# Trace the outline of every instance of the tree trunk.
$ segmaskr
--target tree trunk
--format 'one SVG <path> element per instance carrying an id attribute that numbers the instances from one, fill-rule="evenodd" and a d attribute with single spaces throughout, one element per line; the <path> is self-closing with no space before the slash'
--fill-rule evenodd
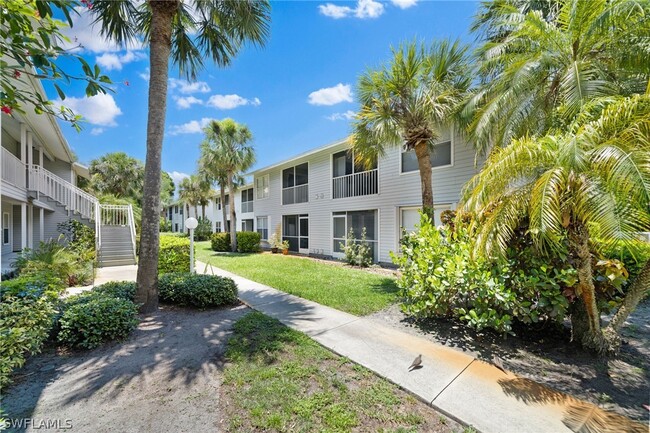
<path id="1" fill-rule="evenodd" d="M 201 204 L 202 208 L 202 219 L 205 220 L 206 216 L 206 207 L 205 203 L 203 203 Z"/>
<path id="2" fill-rule="evenodd" d="M 186 212 L 185 217 L 183 223 L 184 225 L 184 221 L 188 218 L 190 217 L 190 206 L 187 202 L 186 204 Z M 188 235 L 189 235 L 189 229 L 188 229 L 184 227 L 185 230 Z"/>
<path id="3" fill-rule="evenodd" d="M 220 185 L 220 196 L 221 200 L 222 216 L 222 232 L 227 232 L 226 223 L 227 225 L 227 215 L 225 201 L 225 185 Z"/>
<path id="4" fill-rule="evenodd" d="M 421 140 L 415 147 L 415 151 L 418 162 L 421 184 L 422 204 L 423 212 L 430 217 L 433 223 L 435 224 L 434 217 L 434 207 L 432 181 L 432 169 L 430 157 L 430 149 L 427 143 Z"/>
<path id="5" fill-rule="evenodd" d="M 199 218 L 198 205 L 194 205 L 195 215 L 196 219 L 198 219 Z"/>
<path id="6" fill-rule="evenodd" d="M 568 236 L 571 250 L 577 260 L 578 285 L 576 291 L 579 298 L 573 308 L 571 317 L 573 338 L 578 341 L 586 348 L 602 354 L 608 351 L 608 346 L 601 329 L 599 311 L 597 307 L 595 289 L 593 282 L 592 259 L 589 244 L 589 233 L 586 227 L 579 223 L 573 223 L 568 230 Z"/>
<path id="7" fill-rule="evenodd" d="M 228 175 L 228 188 L 230 199 L 230 212 L 231 220 L 230 224 L 231 244 L 231 248 L 232 252 L 237 252 L 236 225 L 235 197 L 234 191 L 233 180 L 232 175 Z"/>
<path id="8" fill-rule="evenodd" d="M 650 260 L 648 260 L 643 268 L 633 281 L 621 305 L 607 327 L 604 331 L 605 336 L 610 346 L 610 350 L 614 352 L 618 351 L 621 343 L 619 333 L 621 328 L 629 316 L 636 308 L 638 304 L 648 293 L 650 286 Z"/>
<path id="9" fill-rule="evenodd" d="M 140 311 L 146 313 L 156 311 L 158 307 L 158 285 L 159 233 L 158 214 L 160 210 L 161 168 L 161 156 L 165 125 L 169 59 L 171 50 L 172 21 L 178 7 L 178 0 L 149 0 L 152 13 L 150 32 L 150 75 L 148 99 L 147 146 L 143 191 L 141 229 L 141 240 L 135 302 L 141 304 Z"/>

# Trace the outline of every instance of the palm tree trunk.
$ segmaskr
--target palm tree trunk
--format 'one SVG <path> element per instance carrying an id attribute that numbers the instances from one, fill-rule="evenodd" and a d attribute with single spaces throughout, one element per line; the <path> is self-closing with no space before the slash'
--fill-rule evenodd
<path id="1" fill-rule="evenodd" d="M 621 328 L 629 316 L 636 308 L 638 304 L 648 293 L 650 286 L 650 260 L 648 260 L 643 268 L 633 281 L 621 305 L 607 327 L 604 331 L 605 337 L 610 345 L 610 351 L 618 351 L 621 343 L 619 333 Z"/>
<path id="2" fill-rule="evenodd" d="M 607 352 L 608 346 L 601 329 L 600 320 L 600 313 L 597 307 L 595 289 L 593 281 L 592 259 L 589 244 L 589 233 L 586 227 L 578 222 L 569 226 L 568 235 L 571 251 L 577 259 L 578 284 L 576 291 L 578 295 L 571 316 L 573 338 L 578 341 L 586 348 L 597 352 L 601 354 Z"/>
<path id="3" fill-rule="evenodd" d="M 227 215 L 225 201 L 225 197 L 226 197 L 224 189 L 225 189 L 225 185 L 220 185 L 220 196 L 221 200 L 222 216 L 222 232 L 227 232 L 226 226 L 227 222 Z"/>
<path id="4" fill-rule="evenodd" d="M 231 248 L 232 252 L 237 252 L 236 225 L 235 199 L 235 197 L 233 186 L 233 179 L 232 175 L 228 175 L 228 189 L 230 196 L 230 213 L 231 219 L 230 226 L 231 244 Z"/>
<path id="5" fill-rule="evenodd" d="M 422 202 L 423 212 L 431 218 L 432 222 L 434 222 L 434 207 L 432 181 L 432 169 L 430 157 L 430 149 L 427 143 L 421 140 L 415 147 L 415 151 L 418 162 L 421 184 Z"/>
<path id="6" fill-rule="evenodd" d="M 150 35 L 150 76 L 148 100 L 147 145 L 143 193 L 141 228 L 141 240 L 135 302 L 141 304 L 140 311 L 144 313 L 156 311 L 158 307 L 158 286 L 159 230 L 158 214 L 160 210 L 161 168 L 161 156 L 165 125 L 169 58 L 171 50 L 172 21 L 178 7 L 178 0 L 169 1 L 151 0 L 149 2 L 152 12 Z"/>
<path id="7" fill-rule="evenodd" d="M 206 204 L 204 203 L 201 204 L 202 208 L 202 219 L 205 220 L 206 216 Z"/>

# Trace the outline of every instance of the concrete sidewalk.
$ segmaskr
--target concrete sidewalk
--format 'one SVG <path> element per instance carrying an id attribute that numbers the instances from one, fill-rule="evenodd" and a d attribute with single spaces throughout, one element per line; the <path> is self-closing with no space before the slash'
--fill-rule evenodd
<path id="1" fill-rule="evenodd" d="M 285 293 L 217 268 L 207 266 L 207 273 L 230 277 L 238 283 L 240 299 L 254 309 L 278 320 L 291 328 L 305 333 L 327 348 L 375 372 L 412 393 L 438 410 L 484 433 L 636 432 L 648 433 L 648 427 L 546 387 L 526 378 L 503 372 L 492 365 L 460 351 L 377 324 L 368 320 Z M 418 354 L 422 354 L 423 368 L 409 372 L 407 368 Z M 206 270 L 205 263 L 197 262 L 197 273 Z"/>
<path id="2" fill-rule="evenodd" d="M 113 281 L 136 281 L 138 265 L 126 265 L 120 266 L 97 268 L 96 271 L 95 278 L 92 285 L 75 287 L 68 288 L 65 293 L 65 296 L 69 296 L 78 294 L 91 289 L 96 286 Z"/>

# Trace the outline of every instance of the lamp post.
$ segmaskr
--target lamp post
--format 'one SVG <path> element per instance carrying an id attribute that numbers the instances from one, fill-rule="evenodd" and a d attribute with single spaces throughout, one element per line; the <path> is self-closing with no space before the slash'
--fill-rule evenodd
<path id="1" fill-rule="evenodd" d="M 190 273 L 195 273 L 194 258 L 194 233 L 193 235 L 194 230 L 198 225 L 198 220 L 192 217 L 190 217 L 185 220 L 185 227 L 190 230 Z"/>

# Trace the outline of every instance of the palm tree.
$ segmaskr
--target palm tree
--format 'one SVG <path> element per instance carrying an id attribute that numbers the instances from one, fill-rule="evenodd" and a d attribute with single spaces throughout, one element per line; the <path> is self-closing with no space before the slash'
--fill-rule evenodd
<path id="1" fill-rule="evenodd" d="M 142 312 L 156 311 L 158 302 L 157 269 L 159 249 L 159 222 L 162 144 L 164 135 L 169 65 L 170 58 L 183 77 L 193 80 L 204 66 L 204 59 L 208 58 L 220 66 L 227 66 L 248 42 L 260 47 L 265 41 L 269 33 L 270 13 L 270 1 L 264 0 L 213 1 L 189 0 L 148 0 L 139 5 L 129 1 L 95 0 L 91 10 L 101 27 L 102 35 L 110 38 L 122 46 L 143 41 L 150 47 L 150 71 L 147 130 L 147 148 L 145 170 L 141 244 L 137 281 L 136 302 L 140 303 Z"/>
<path id="2" fill-rule="evenodd" d="M 198 187 L 199 183 L 197 178 L 194 174 L 190 176 L 182 179 L 179 185 L 179 199 L 185 204 L 187 211 L 187 217 L 189 217 L 190 206 L 193 206 L 195 210 L 195 213 L 198 217 L 198 205 L 201 198 L 200 191 Z"/>
<path id="3" fill-rule="evenodd" d="M 570 125 L 585 104 L 594 99 L 605 96 L 626 95 L 643 92 L 650 72 L 647 46 L 643 42 L 650 34 L 647 17 L 650 12 L 650 5 L 647 1 L 629 0 L 548 0 L 499 0 L 482 5 L 473 27 L 486 40 L 477 51 L 480 78 L 483 84 L 468 101 L 464 111 L 465 122 L 478 149 L 485 153 L 493 146 L 506 146 L 513 139 L 528 135 L 543 135 L 553 127 Z"/>
<path id="4" fill-rule="evenodd" d="M 225 200 L 224 186 L 226 186 L 230 197 L 230 222 L 231 248 L 234 253 L 237 249 L 236 232 L 235 193 L 241 180 L 242 173 L 251 168 L 255 161 L 254 149 L 250 144 L 253 138 L 252 134 L 247 126 L 238 123 L 229 118 L 219 121 L 214 120 L 204 129 L 206 136 L 201 146 L 201 165 L 206 172 L 208 176 L 220 183 L 223 214 L 224 228 L 226 223 Z"/>
<path id="5" fill-rule="evenodd" d="M 123 198 L 127 197 L 137 199 L 141 196 L 144 168 L 142 162 L 122 152 L 109 153 L 91 161 L 89 169 L 91 176 L 91 183 L 90 187 L 94 193 L 99 195 L 110 194 L 116 197 Z"/>
<path id="6" fill-rule="evenodd" d="M 650 276 L 647 264 L 628 292 L 622 312 L 604 334 L 600 325 L 600 314 L 597 308 L 592 269 L 592 249 L 599 245 L 590 243 L 592 226 L 598 227 L 599 237 L 610 242 L 630 242 L 638 231 L 647 231 L 650 226 L 650 95 L 621 98 L 608 98 L 588 104 L 568 132 L 536 138 L 515 139 L 509 147 L 495 149 L 489 157 L 483 170 L 468 183 L 464 195 L 464 206 L 478 215 L 475 225 L 478 249 L 484 253 L 503 252 L 511 240 L 515 229 L 524 219 L 528 219 L 529 231 L 540 247 L 556 250 L 565 238 L 579 278 L 576 292 L 578 296 L 572 311 L 573 336 L 586 347 L 602 353 L 616 348 L 615 338 L 620 325 L 646 292 Z"/>
<path id="7" fill-rule="evenodd" d="M 404 44 L 392 50 L 393 58 L 389 63 L 378 69 L 370 69 L 360 77 L 357 87 L 358 98 L 361 106 L 353 125 L 352 146 L 359 160 L 367 163 L 385 154 L 387 147 L 403 146 L 407 150 L 414 150 L 417 157 L 421 179 L 423 211 L 433 218 L 433 189 L 430 157 L 433 146 L 440 135 L 441 128 L 452 127 L 452 119 L 458 105 L 463 99 L 470 83 L 468 72 L 467 48 L 458 42 L 443 41 L 434 43 L 429 50 L 415 42 Z"/>

